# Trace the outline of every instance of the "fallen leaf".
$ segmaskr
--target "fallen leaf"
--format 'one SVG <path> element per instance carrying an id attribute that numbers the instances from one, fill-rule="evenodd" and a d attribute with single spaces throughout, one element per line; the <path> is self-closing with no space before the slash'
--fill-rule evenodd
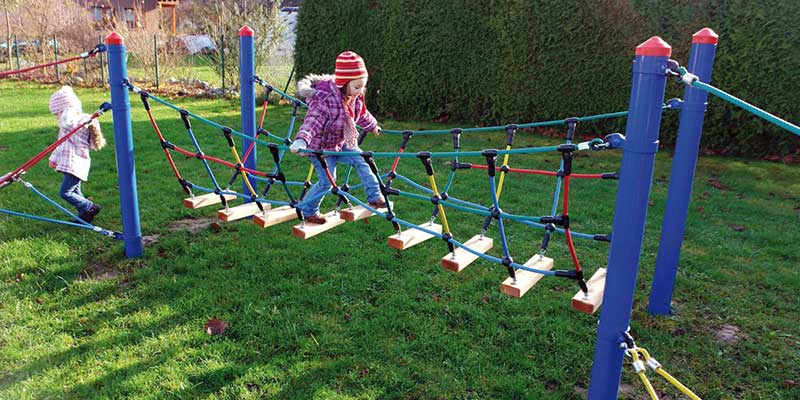
<path id="1" fill-rule="evenodd" d="M 797 384 L 798 383 L 794 380 L 790 379 L 786 379 L 785 381 L 784 379 L 784 386 L 788 388 L 792 388 L 796 386 Z"/>
<path id="2" fill-rule="evenodd" d="M 705 211 L 704 207 L 698 207 L 696 210 L 701 213 Z"/>
<path id="3" fill-rule="evenodd" d="M 437 302 L 440 300 L 440 295 L 438 293 L 434 293 L 432 296 L 433 300 Z"/>
<path id="4" fill-rule="evenodd" d="M 732 229 L 737 232 L 741 232 L 745 231 L 746 228 L 743 226 L 735 224 L 731 224 L 730 227 Z"/>
<path id="5" fill-rule="evenodd" d="M 211 318 L 204 326 L 205 330 L 210 335 L 223 335 L 225 331 L 228 326 L 228 322 L 219 320 L 215 318 Z"/>
<path id="6" fill-rule="evenodd" d="M 729 189 L 728 187 L 715 178 L 709 178 L 707 182 L 713 187 L 719 190 L 726 191 Z"/>
<path id="7" fill-rule="evenodd" d="M 482 302 L 483 304 L 487 304 L 489 301 L 489 297 L 488 293 L 484 293 L 482 297 Z"/>
<path id="8" fill-rule="evenodd" d="M 360 373 L 360 377 L 362 378 L 366 377 L 369 373 L 369 368 L 365 367 Z"/>
<path id="9" fill-rule="evenodd" d="M 345 322 L 346 321 L 350 321 L 351 317 L 351 314 L 348 312 L 347 311 L 344 315 Z"/>

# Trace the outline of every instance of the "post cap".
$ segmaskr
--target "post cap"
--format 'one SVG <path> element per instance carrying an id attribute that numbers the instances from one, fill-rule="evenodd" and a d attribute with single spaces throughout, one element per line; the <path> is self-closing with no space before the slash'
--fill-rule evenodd
<path id="1" fill-rule="evenodd" d="M 636 51 L 635 52 L 636 56 L 663 56 L 670 57 L 672 49 L 670 45 L 658 36 L 654 36 L 652 37 L 636 47 Z"/>
<path id="2" fill-rule="evenodd" d="M 110 45 L 124 45 L 124 38 L 115 32 L 112 32 L 112 33 L 105 37 L 105 44 Z"/>
<path id="3" fill-rule="evenodd" d="M 242 36 L 252 37 L 254 35 L 254 31 L 248 26 L 246 25 L 239 29 L 239 34 L 240 38 Z"/>
<path id="4" fill-rule="evenodd" d="M 712 44 L 717 45 L 719 36 L 712 29 L 708 28 L 704 28 L 696 32 L 692 37 L 692 44 Z"/>

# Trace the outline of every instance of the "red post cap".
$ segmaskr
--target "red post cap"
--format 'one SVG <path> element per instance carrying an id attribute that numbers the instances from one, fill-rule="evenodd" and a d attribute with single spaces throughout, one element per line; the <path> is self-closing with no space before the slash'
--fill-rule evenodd
<path id="1" fill-rule="evenodd" d="M 242 36 L 252 37 L 254 35 L 254 31 L 248 26 L 246 25 L 239 29 L 239 34 L 240 38 Z"/>
<path id="2" fill-rule="evenodd" d="M 719 36 L 712 29 L 708 28 L 704 28 L 696 32 L 692 37 L 692 43 L 705 44 L 712 44 L 717 45 Z"/>
<path id="3" fill-rule="evenodd" d="M 670 57 L 672 48 L 672 47 L 658 36 L 654 36 L 649 39 L 638 46 L 636 48 L 635 54 L 638 56 L 665 56 Z"/>
<path id="4" fill-rule="evenodd" d="M 108 45 L 124 45 L 124 38 L 115 32 L 110 33 L 105 39 L 105 43 Z"/>

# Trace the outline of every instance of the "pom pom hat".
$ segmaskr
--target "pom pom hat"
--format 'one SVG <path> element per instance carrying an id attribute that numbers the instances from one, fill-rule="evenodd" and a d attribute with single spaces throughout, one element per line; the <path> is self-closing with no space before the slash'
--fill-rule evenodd
<path id="1" fill-rule="evenodd" d="M 345 51 L 337 56 L 335 68 L 335 83 L 337 87 L 341 88 L 346 85 L 349 81 L 362 78 L 368 78 L 368 73 L 364 61 L 361 56 L 351 51 Z"/>
<path id="2" fill-rule="evenodd" d="M 69 108 L 74 108 L 80 111 L 81 107 L 81 103 L 71 87 L 69 86 L 63 86 L 51 96 L 49 103 L 49 109 L 52 114 L 56 115 L 60 114 L 65 110 Z"/>

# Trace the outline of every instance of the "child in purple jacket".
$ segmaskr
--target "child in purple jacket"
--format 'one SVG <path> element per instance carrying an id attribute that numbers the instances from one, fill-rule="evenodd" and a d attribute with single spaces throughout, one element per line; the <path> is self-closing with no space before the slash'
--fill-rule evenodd
<path id="1" fill-rule="evenodd" d="M 364 131 L 378 135 L 380 130 L 376 120 L 367 109 L 364 100 L 368 73 L 363 60 L 359 55 L 351 51 L 340 53 L 336 60 L 335 75 L 310 75 L 298 82 L 298 93 L 307 99 L 309 107 L 303 123 L 289 149 L 294 153 L 307 148 L 323 151 L 362 152 L 357 143 L 358 133 L 355 125 L 360 125 Z M 369 205 L 374 208 L 384 208 L 386 204 L 380 193 L 378 181 L 363 158 L 359 156 L 326 156 L 326 162 L 332 177 L 336 177 L 336 163 L 343 163 L 353 166 L 363 183 Z M 319 214 L 319 208 L 324 196 L 331 190 L 331 185 L 322 166 L 315 157 L 309 157 L 316 171 L 318 180 L 309 191 L 303 201 L 297 205 L 306 221 L 319 224 L 326 223 L 325 217 Z"/>

